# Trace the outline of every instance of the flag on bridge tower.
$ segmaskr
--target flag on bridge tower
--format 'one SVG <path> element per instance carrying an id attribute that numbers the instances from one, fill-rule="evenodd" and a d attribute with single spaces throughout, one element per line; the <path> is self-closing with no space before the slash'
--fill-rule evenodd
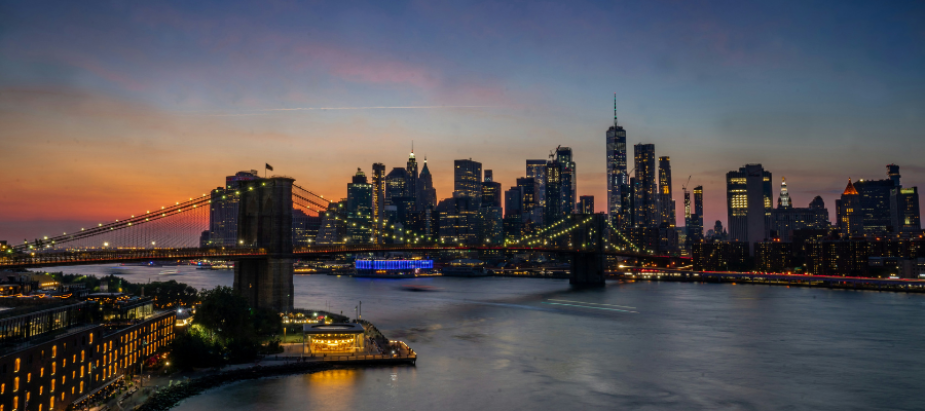
<path id="1" fill-rule="evenodd" d="M 265 163 L 265 178 L 266 176 L 266 170 L 273 171 L 273 167 L 267 163 Z"/>

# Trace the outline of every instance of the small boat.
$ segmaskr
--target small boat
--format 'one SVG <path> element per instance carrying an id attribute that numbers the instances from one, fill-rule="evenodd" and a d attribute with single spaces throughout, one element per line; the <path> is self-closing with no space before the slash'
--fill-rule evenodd
<path id="1" fill-rule="evenodd" d="M 485 267 L 485 262 L 474 259 L 457 259 L 444 266 L 441 271 L 443 276 L 454 277 L 480 277 L 489 275 Z"/>
<path id="2" fill-rule="evenodd" d="M 433 286 L 423 285 L 416 285 L 410 284 L 408 285 L 404 285 L 400 288 L 405 291 L 417 292 L 438 291 L 441 289 Z"/>

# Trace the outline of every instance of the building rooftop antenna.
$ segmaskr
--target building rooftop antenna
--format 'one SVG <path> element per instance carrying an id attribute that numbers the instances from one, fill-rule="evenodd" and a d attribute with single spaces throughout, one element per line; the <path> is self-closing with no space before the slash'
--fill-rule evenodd
<path id="1" fill-rule="evenodd" d="M 615 128 L 618 127 L 617 108 L 616 92 L 615 94 L 614 92 L 614 126 Z"/>

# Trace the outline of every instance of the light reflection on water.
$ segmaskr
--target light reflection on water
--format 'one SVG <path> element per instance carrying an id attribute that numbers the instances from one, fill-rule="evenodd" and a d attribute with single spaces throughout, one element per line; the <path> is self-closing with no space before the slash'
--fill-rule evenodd
<path id="1" fill-rule="evenodd" d="M 407 280 L 377 280 L 317 275 L 295 277 L 296 306 L 321 309 L 328 305 L 349 315 L 362 300 L 364 317 L 374 322 L 388 337 L 406 341 L 421 355 L 416 367 L 369 368 L 244 382 L 221 387 L 185 401 L 177 409 L 229 411 L 257 409 L 342 410 L 506 410 L 637 409 L 641 410 L 734 409 L 811 409 L 816 410 L 925 409 L 925 395 L 917 388 L 921 370 L 925 368 L 925 295 L 764 286 L 678 283 L 609 283 L 605 289 L 572 290 L 565 280 L 502 278 L 426 278 Z M 231 284 L 232 273 L 178 268 L 178 276 L 165 276 L 200 288 Z M 142 281 L 154 269 L 135 267 L 122 269 L 131 281 Z M 406 292 L 399 286 L 411 283 L 439 287 L 440 292 Z M 98 267 L 71 267 L 66 272 L 102 270 Z M 636 313 L 594 309 L 590 306 L 631 310 Z M 544 304 L 558 302 L 572 306 Z"/>

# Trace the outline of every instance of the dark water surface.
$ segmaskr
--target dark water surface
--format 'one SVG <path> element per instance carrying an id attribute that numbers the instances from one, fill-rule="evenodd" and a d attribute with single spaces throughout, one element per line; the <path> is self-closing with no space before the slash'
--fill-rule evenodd
<path id="1" fill-rule="evenodd" d="M 358 301 L 363 301 L 363 317 L 374 322 L 387 336 L 408 342 L 419 354 L 418 365 L 349 370 L 240 382 L 212 390 L 183 402 L 177 410 L 473 410 L 545 410 L 608 409 L 631 410 L 865 410 L 874 409 L 925 410 L 925 299 L 923 295 L 744 285 L 642 282 L 625 284 L 611 282 L 604 289 L 574 290 L 563 280 L 504 278 L 427 278 L 408 280 L 375 280 L 319 275 L 295 277 L 297 307 L 322 309 L 328 305 L 351 316 Z M 158 276 L 165 268 L 67 267 L 64 272 L 100 273 L 119 272 L 132 281 L 175 279 L 198 288 L 232 284 L 231 271 L 199 271 L 180 266 L 178 275 Z M 410 292 L 399 289 L 404 284 L 427 284 L 441 289 L 434 292 Z"/>

